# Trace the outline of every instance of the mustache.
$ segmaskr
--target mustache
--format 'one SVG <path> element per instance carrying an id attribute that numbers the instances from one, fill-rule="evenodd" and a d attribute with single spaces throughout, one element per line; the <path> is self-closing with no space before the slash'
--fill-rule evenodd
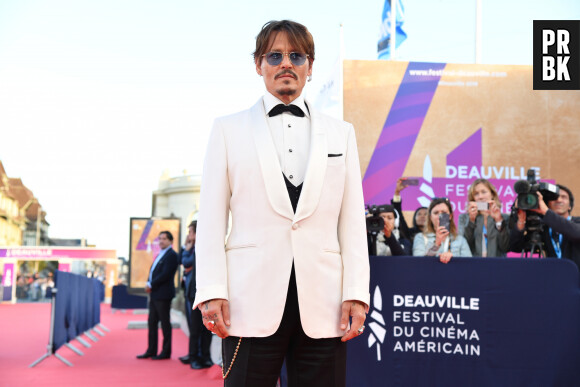
<path id="1" fill-rule="evenodd" d="M 286 69 L 284 70 L 283 70 L 277 74 L 276 74 L 274 79 L 277 79 L 282 76 L 286 74 L 290 74 L 293 78 L 297 80 L 297 76 L 292 70 Z"/>

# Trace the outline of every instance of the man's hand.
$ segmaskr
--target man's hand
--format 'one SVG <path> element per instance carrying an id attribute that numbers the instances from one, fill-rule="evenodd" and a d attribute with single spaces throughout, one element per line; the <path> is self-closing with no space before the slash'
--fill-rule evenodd
<path id="1" fill-rule="evenodd" d="M 395 226 L 388 222 L 384 222 L 384 224 L 383 233 L 384 233 L 386 238 L 389 238 L 391 235 L 392 229 L 393 231 L 394 227 Z"/>
<path id="2" fill-rule="evenodd" d="M 193 247 L 193 239 L 188 236 L 185 243 L 185 250 L 190 251 Z"/>
<path id="3" fill-rule="evenodd" d="M 229 302 L 224 299 L 213 299 L 199 304 L 198 306 L 202 314 L 203 323 L 207 329 L 217 334 L 221 338 L 223 339 L 229 336 L 226 326 L 230 327 L 230 319 Z"/>
<path id="4" fill-rule="evenodd" d="M 186 268 L 184 268 L 184 273 L 186 274 L 192 271 L 193 270 L 193 266 Z"/>
<path id="5" fill-rule="evenodd" d="M 538 199 L 538 207 L 539 208 L 530 210 L 538 213 L 542 215 L 545 215 L 548 209 L 548 208 L 545 202 L 544 202 L 542 194 L 538 191 L 537 193 Z"/>
<path id="6" fill-rule="evenodd" d="M 146 293 L 151 293 L 151 287 L 148 285 L 146 285 L 145 290 Z"/>
<path id="7" fill-rule="evenodd" d="M 349 317 L 352 317 L 352 320 L 350 328 L 341 339 L 341 341 L 345 342 L 361 334 L 363 332 L 358 330 L 364 326 L 364 322 L 366 318 L 366 314 L 365 312 L 367 308 L 365 304 L 359 301 L 355 300 L 350 300 L 342 302 L 342 310 L 340 324 L 340 329 L 344 330 L 348 327 Z"/>

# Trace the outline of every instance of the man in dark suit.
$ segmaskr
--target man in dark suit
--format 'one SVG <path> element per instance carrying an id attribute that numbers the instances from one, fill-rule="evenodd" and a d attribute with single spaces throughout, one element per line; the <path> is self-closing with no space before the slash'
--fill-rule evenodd
<path id="1" fill-rule="evenodd" d="M 171 301 L 175 295 L 174 277 L 178 266 L 178 258 L 177 254 L 171 247 L 173 236 L 169 231 L 162 231 L 159 235 L 158 239 L 161 250 L 157 256 L 151 267 L 149 276 L 145 291 L 150 294 L 149 306 L 148 329 L 148 347 L 145 353 L 137 356 L 138 359 L 151 358 L 155 360 L 169 359 L 171 354 L 172 330 L 170 320 L 170 313 Z M 163 345 L 162 350 L 157 356 L 158 336 L 158 325 L 161 321 L 163 336 Z"/>
<path id="2" fill-rule="evenodd" d="M 549 201 L 546 205 L 541 194 L 538 191 L 539 204 L 538 209 L 530 210 L 538 213 L 542 215 L 541 222 L 544 225 L 542 235 L 542 243 L 545 256 L 554 258 L 567 259 L 571 260 L 580 267 L 580 217 L 571 217 L 571 213 L 574 203 L 574 197 L 570 189 L 565 186 L 558 184 L 559 192 L 558 199 Z M 526 212 L 522 210 L 517 210 L 517 226 L 512 228 L 510 236 L 510 251 L 521 252 L 525 247 L 525 240 Z"/>
<path id="3" fill-rule="evenodd" d="M 192 306 L 195 298 L 196 290 L 195 249 L 195 244 L 197 221 L 192 221 L 189 227 L 189 232 L 184 249 L 181 254 L 181 263 L 184 267 L 184 271 L 186 308 L 188 314 L 189 340 L 189 354 L 178 359 L 184 364 L 190 364 L 192 369 L 201 369 L 211 367 L 213 364 L 210 357 L 210 348 L 212 333 L 203 326 L 201 311 L 198 309 L 192 310 Z"/>

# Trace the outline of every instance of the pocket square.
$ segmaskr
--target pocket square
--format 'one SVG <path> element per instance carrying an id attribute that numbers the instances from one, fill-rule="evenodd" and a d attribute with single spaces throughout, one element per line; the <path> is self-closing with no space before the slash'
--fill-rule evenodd
<path id="1" fill-rule="evenodd" d="M 338 157 L 342 156 L 342 153 L 338 153 L 340 154 L 328 154 L 328 157 Z"/>

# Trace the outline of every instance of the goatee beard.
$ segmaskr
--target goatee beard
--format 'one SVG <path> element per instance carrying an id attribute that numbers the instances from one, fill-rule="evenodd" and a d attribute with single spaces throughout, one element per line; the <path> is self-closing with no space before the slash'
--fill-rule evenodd
<path id="1" fill-rule="evenodd" d="M 277 94 L 285 96 L 291 96 L 297 93 L 295 89 L 282 89 L 280 90 L 276 90 Z"/>

